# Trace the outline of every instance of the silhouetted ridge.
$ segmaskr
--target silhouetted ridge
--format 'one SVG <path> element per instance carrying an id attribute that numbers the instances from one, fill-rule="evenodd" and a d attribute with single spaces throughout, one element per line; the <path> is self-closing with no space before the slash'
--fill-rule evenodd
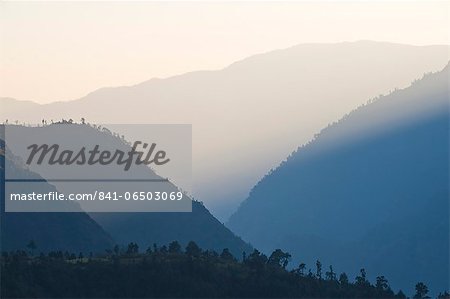
<path id="1" fill-rule="evenodd" d="M 30 241 L 34 241 L 37 252 L 47 252 L 53 250 L 66 250 L 78 252 L 101 252 L 113 246 L 113 240 L 90 216 L 83 212 L 64 213 L 46 212 L 31 213 L 27 212 L 22 213 L 18 212 L 5 212 L 5 194 L 2 189 L 0 196 L 1 212 L 1 248 L 6 251 L 19 249 L 23 249 Z M 18 176 L 31 179 L 42 179 L 42 177 L 23 168 L 15 163 L 14 160 L 9 160 L 7 164 L 8 170 L 13 176 Z M 20 187 L 20 192 L 39 192 L 44 193 L 57 191 L 51 184 L 40 184 L 37 190 L 36 185 L 22 184 Z M 10 157 L 4 155 L 0 155 L 0 182 L 4 187 L 5 173 L 5 159 L 10 159 Z M 1 148 L 4 149 L 4 143 Z"/>
<path id="2" fill-rule="evenodd" d="M 433 291 L 447 288 L 449 279 L 448 269 L 449 259 L 448 201 L 449 163 L 449 105 L 448 82 L 449 69 L 448 65 L 442 72 L 428 75 L 413 83 L 411 87 L 393 92 L 357 109 L 338 122 L 323 130 L 313 141 L 297 150 L 282 164 L 263 178 L 252 190 L 248 198 L 231 218 L 228 224 L 234 231 L 257 247 L 268 251 L 274 248 L 284 248 L 308 264 L 318 258 L 326 263 L 333 263 L 338 268 L 352 269 L 355 274 L 361 264 L 366 266 L 369 273 L 387 275 L 393 287 L 408 288 L 417 279 L 428 282 Z M 440 213 L 430 212 L 419 221 L 411 221 L 426 211 L 439 211 Z"/>

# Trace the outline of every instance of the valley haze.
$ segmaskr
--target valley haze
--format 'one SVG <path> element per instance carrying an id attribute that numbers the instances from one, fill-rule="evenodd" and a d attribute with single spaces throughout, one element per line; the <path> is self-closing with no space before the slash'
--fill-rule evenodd
<path id="1" fill-rule="evenodd" d="M 339 119 L 353 109 L 382 94 L 387 94 L 396 89 L 404 88 L 427 73 L 441 70 L 449 61 L 449 46 L 413 46 L 401 44 L 367 41 L 324 44 L 302 44 L 289 48 L 252 56 L 232 64 L 222 70 L 193 72 L 164 79 L 152 79 L 132 86 L 101 88 L 77 100 L 40 105 L 29 101 L 21 101 L 9 98 L 1 98 L 0 119 L 39 124 L 43 119 L 57 121 L 62 118 L 78 120 L 83 118 L 92 123 L 193 123 L 193 161 L 194 197 L 202 201 L 221 221 L 226 221 L 241 201 L 246 198 L 250 190 L 266 172 L 275 167 L 300 145 L 307 143 L 323 128 Z"/>
<path id="2" fill-rule="evenodd" d="M 450 1 L 152 1 L 0 1 L 0 175 L 1 280 L 0 297 L 11 298 L 319 298 L 450 299 Z"/>

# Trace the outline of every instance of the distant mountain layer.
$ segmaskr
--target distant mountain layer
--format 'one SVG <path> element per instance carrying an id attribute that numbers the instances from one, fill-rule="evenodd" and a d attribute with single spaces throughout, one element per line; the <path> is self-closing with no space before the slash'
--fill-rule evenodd
<path id="1" fill-rule="evenodd" d="M 396 91 L 373 102 L 357 109 L 338 122 L 326 128 L 311 142 L 295 151 L 288 159 L 259 182 L 228 223 L 230 228 L 257 247 L 267 251 L 279 247 L 291 252 L 297 260 L 306 261 L 309 267 L 314 268 L 315 260 L 319 259 L 326 264 L 334 263 L 335 269 L 353 269 L 353 273 L 365 266 L 370 275 L 386 275 L 394 288 L 402 288 L 410 292 L 417 280 L 427 282 L 433 291 L 448 289 L 449 279 L 449 95 L 449 65 L 442 71 L 425 77 L 408 88 Z"/>
<path id="2" fill-rule="evenodd" d="M 293 47 L 253 56 L 216 71 L 199 71 L 163 79 L 154 79 L 132 86 L 99 89 L 78 100 L 42 105 L 5 98 L 0 100 L 0 120 L 39 123 L 45 118 L 48 122 L 71 118 L 78 122 L 82 116 L 92 123 L 193 123 L 194 192 L 196 198 L 203 201 L 224 219 L 230 209 L 237 206 L 237 200 L 246 197 L 251 187 L 259 180 L 266 170 L 277 164 L 300 144 L 304 143 L 323 127 L 371 98 L 398 88 L 406 87 L 410 82 L 427 72 L 441 70 L 448 61 L 449 46 L 414 46 L 377 42 L 362 41 L 331 44 L 303 44 Z"/>

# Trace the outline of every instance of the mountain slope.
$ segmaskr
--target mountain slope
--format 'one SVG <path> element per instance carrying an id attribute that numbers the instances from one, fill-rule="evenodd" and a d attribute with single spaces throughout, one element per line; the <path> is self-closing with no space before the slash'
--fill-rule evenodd
<path id="1" fill-rule="evenodd" d="M 445 46 L 431 46 L 421 47 L 377 42 L 362 41 L 334 44 L 306 44 L 253 56 L 233 64 L 223 70 L 194 72 L 163 79 L 153 79 L 133 86 L 99 89 L 78 100 L 44 105 L 39 105 L 8 99 L 1 100 L 0 120 L 41 123 L 42 118 L 55 121 L 62 118 L 78 120 L 82 117 L 93 123 L 193 123 L 194 192 L 196 197 L 223 217 L 229 216 L 226 211 L 237 204 L 235 199 L 243 198 L 266 170 L 274 166 L 298 146 L 311 138 L 315 132 L 376 95 L 388 93 L 392 89 L 404 87 L 427 72 L 439 70 L 447 63 L 449 47 Z"/>
<path id="2" fill-rule="evenodd" d="M 190 241 L 194 241 L 201 247 L 205 249 L 211 249 L 220 253 L 224 248 L 228 248 L 233 255 L 237 258 L 241 257 L 243 252 L 249 253 L 252 251 L 252 247 L 234 234 L 214 217 L 200 202 L 192 201 L 192 212 L 136 213 L 91 213 L 90 215 L 108 231 L 119 244 L 127 244 L 130 242 L 137 242 L 143 251 L 154 243 L 161 245 L 166 245 L 175 240 L 184 246 Z"/>
<path id="3" fill-rule="evenodd" d="M 72 243 L 76 244 L 83 237 L 89 240 L 98 240 L 99 245 L 86 243 L 85 249 L 92 251 L 103 251 L 111 248 L 116 244 L 124 246 L 131 242 L 137 242 L 142 251 L 155 243 L 160 246 L 165 245 L 175 240 L 186 246 L 189 241 L 194 241 L 204 249 L 213 249 L 220 252 L 226 247 L 237 257 L 241 257 L 243 251 L 250 252 L 252 247 L 234 234 L 210 214 L 208 210 L 199 202 L 193 200 L 192 207 L 192 212 L 145 212 L 141 211 L 136 213 L 123 212 L 115 213 L 106 212 L 96 213 L 92 212 L 88 215 L 84 213 L 4 213 L 2 225 L 6 248 L 23 248 L 28 242 L 34 238 L 40 246 L 74 250 Z M 54 124 L 46 126 L 36 127 L 13 126 L 10 130 L 10 136 L 20 136 L 31 143 L 40 142 L 44 144 L 53 144 L 57 139 L 59 147 L 77 149 L 80 141 L 87 148 L 93 148 L 92 143 L 98 145 L 103 149 L 119 149 L 127 153 L 130 149 L 130 145 L 126 144 L 121 138 L 106 131 L 101 131 L 88 125 L 75 124 L 71 125 L 59 124 Z M 115 167 L 109 165 L 104 167 L 90 167 L 89 173 L 78 173 L 76 177 L 89 178 L 102 178 L 106 177 L 121 178 L 126 174 L 126 179 L 139 178 L 162 179 L 152 169 L 146 166 L 130 168 L 125 174 L 122 165 Z M 130 188 L 137 188 L 135 184 L 117 184 L 106 186 L 99 184 L 89 184 L 75 185 L 57 182 L 51 182 L 55 185 L 45 185 L 49 190 L 41 190 L 41 193 L 57 190 L 66 194 L 70 192 L 94 192 L 89 188 L 122 194 Z M 49 167 L 43 167 L 40 174 L 43 178 L 54 177 L 59 172 Z M 103 232 L 103 228 L 110 236 L 107 246 L 103 245 L 101 236 L 93 237 L 97 233 L 96 227 Z M 73 225 L 72 221 L 87 218 L 95 227 L 91 227 L 85 223 L 81 228 Z M 30 190 L 36 185 L 24 184 L 16 187 L 19 192 L 30 192 L 38 190 Z M 170 192 L 179 190 L 171 182 L 156 190 Z M 53 137 L 57 134 L 62 134 L 62 126 L 71 127 L 65 131 L 68 137 L 62 138 Z M 140 185 L 138 191 L 148 191 L 145 185 Z M 22 234 L 17 234 L 20 228 L 29 229 Z M 21 175 L 11 173 L 11 177 L 24 177 Z M 13 171 L 27 171 L 16 167 Z M 78 230 L 88 228 L 88 232 Z M 15 164 L 7 162 L 7 166 Z"/>
<path id="4" fill-rule="evenodd" d="M 5 198 L 4 185 L 4 175 L 5 157 L 2 153 L 0 156 L 0 182 L 2 183 L 1 200 L 1 250 L 7 251 L 12 250 L 25 250 L 28 243 L 33 239 L 37 246 L 37 252 L 45 252 L 53 250 L 67 250 L 75 252 L 102 252 L 106 249 L 110 249 L 114 244 L 112 238 L 89 216 L 85 213 L 81 212 L 69 213 L 24 213 L 16 212 L 12 213 L 4 211 Z M 23 168 L 22 168 L 11 160 L 7 164 L 11 173 L 32 179 L 42 179 L 42 177 Z M 39 184 L 39 190 L 32 188 L 29 184 L 20 186 L 20 192 L 39 192 L 43 193 L 56 191 L 55 187 L 49 184 Z"/>
<path id="5" fill-rule="evenodd" d="M 333 263 L 339 269 L 352 269 L 355 274 L 359 266 L 365 266 L 371 275 L 386 275 L 394 287 L 410 290 L 420 276 L 435 291 L 448 289 L 449 239 L 448 221 L 449 179 L 449 65 L 443 71 L 427 76 L 406 89 L 394 92 L 354 111 L 338 122 L 325 129 L 311 142 L 300 148 L 275 170 L 266 176 L 255 186 L 246 200 L 228 222 L 230 228 L 257 247 L 267 250 L 278 247 L 284 248 L 300 259 L 312 266 L 318 257 L 325 264 Z"/>

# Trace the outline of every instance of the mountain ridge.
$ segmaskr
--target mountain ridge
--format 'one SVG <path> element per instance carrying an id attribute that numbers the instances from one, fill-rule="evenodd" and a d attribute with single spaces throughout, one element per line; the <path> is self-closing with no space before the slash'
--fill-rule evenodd
<path id="1" fill-rule="evenodd" d="M 0 118 L 32 123 L 41 123 L 43 119 L 57 121 L 62 118 L 78 120 L 83 117 L 89 123 L 189 123 L 193 125 L 193 155 L 194 193 L 222 222 L 265 172 L 281 161 L 300 144 L 307 142 L 317 131 L 367 100 L 396 88 L 402 88 L 424 73 L 442 68 L 448 61 L 448 46 L 423 47 L 372 42 L 355 43 L 317 44 L 303 45 L 249 57 L 220 70 L 212 71 L 197 71 L 168 78 L 145 81 L 133 86 L 101 89 L 75 101 L 17 108 L 1 101 Z M 238 166 L 242 171 L 233 171 Z"/>
<path id="2" fill-rule="evenodd" d="M 22 240 L 15 242 L 15 236 L 25 234 L 17 234 L 15 226 L 19 227 L 29 223 L 29 219 L 39 221 L 50 219 L 59 219 L 58 224 L 62 227 L 68 226 L 64 219 L 74 218 L 77 214 L 89 219 L 91 224 L 99 229 L 109 236 L 109 243 L 102 247 L 85 247 L 86 251 L 104 252 L 105 249 L 111 250 L 115 244 L 125 247 L 130 243 L 137 243 L 143 251 L 155 243 L 160 246 L 168 244 L 173 241 L 177 241 L 185 246 L 192 240 L 206 249 L 213 249 L 220 252 L 226 247 L 237 257 L 241 256 L 244 251 L 249 253 L 253 247 L 237 236 L 216 219 L 203 204 L 197 201 L 192 201 L 192 212 L 144 212 L 149 210 L 142 209 L 137 212 L 84 212 L 77 202 L 69 202 L 77 205 L 77 209 L 72 209 L 68 211 L 81 211 L 77 213 L 70 212 L 62 213 L 57 212 L 41 213 L 13 213 L 7 212 L 2 215 L 2 241 L 5 250 L 24 249 L 27 244 Z M 103 149 L 112 149 L 128 152 L 131 147 L 124 137 L 120 137 L 109 130 L 105 130 L 85 124 L 53 124 L 37 127 L 12 126 L 8 132 L 8 136 L 19 136 L 23 139 L 32 142 L 40 141 L 44 144 L 50 144 L 57 140 L 60 148 L 74 148 L 81 141 L 86 148 L 93 148 L 92 143 Z M 122 165 L 115 166 L 111 164 L 104 167 L 89 167 L 89 174 L 84 167 L 80 172 L 76 172 L 72 169 L 63 168 L 59 173 L 56 169 L 44 168 L 38 168 L 41 175 L 33 174 L 40 179 L 69 173 L 73 176 L 87 178 L 104 178 L 107 174 L 114 178 L 119 178 L 125 175 Z M 111 185 L 83 184 L 74 186 L 55 181 L 41 192 L 58 191 L 67 195 L 73 192 L 93 193 L 103 189 L 106 192 L 123 194 L 132 191 L 128 188 L 136 188 L 136 185 L 115 184 Z M 64 248 L 71 236 L 59 235 L 51 229 L 52 222 L 50 221 L 44 226 L 38 224 L 27 229 L 35 233 L 39 232 L 40 240 L 35 240 L 43 249 L 42 240 L 52 240 L 47 242 L 50 249 L 74 250 L 73 246 Z M 162 179 L 155 171 L 146 165 L 138 165 L 125 172 L 128 180 L 135 178 Z M 148 191 L 169 192 L 180 191 L 171 181 L 157 187 L 143 183 L 138 187 L 140 192 Z M 26 193 L 39 192 L 40 188 L 29 184 L 13 185 L 8 192 Z M 10 169 L 16 163 L 7 163 L 9 177 L 23 178 L 25 174 L 17 173 L 18 169 Z M 168 204 L 174 207 L 172 202 L 165 202 L 166 206 L 159 206 L 161 211 L 167 211 Z M 126 211 L 126 202 L 123 207 L 117 205 L 115 211 L 119 210 Z M 58 139 L 55 135 L 64 133 L 66 137 Z M 157 210 L 157 202 L 151 202 L 153 208 Z M 23 148 L 19 147 L 16 154 L 24 154 L 19 151 Z M 1 182 L 6 172 L 2 172 Z M 74 235 L 75 242 L 78 235 Z"/>
<path id="3" fill-rule="evenodd" d="M 448 282 L 448 230 L 443 229 L 442 223 L 448 220 L 448 168 L 449 104 L 448 81 L 449 69 L 448 64 L 442 71 L 428 75 L 407 88 L 393 93 L 357 109 L 336 123 L 321 131 L 316 138 L 293 153 L 278 167 L 265 176 L 255 185 L 250 194 L 227 223 L 230 228 L 257 247 L 265 251 L 277 246 L 286 249 L 311 266 L 317 258 L 326 263 L 339 261 L 334 266 L 358 271 L 355 264 L 366 265 L 369 276 L 382 272 L 395 286 L 403 289 L 412 288 L 413 280 L 418 277 L 430 283 L 430 287 L 434 292 L 441 291 Z M 420 224 L 410 221 L 423 211 L 430 210 L 426 204 L 438 195 L 433 211 L 443 211 L 440 224 L 424 218 Z M 413 226 L 403 238 L 408 244 L 386 237 L 391 233 L 402 237 L 401 227 L 408 224 Z M 440 232 L 429 239 L 423 230 Z M 382 261 L 375 262 L 377 249 L 381 255 Z M 370 233 L 373 229 L 380 231 L 375 235 Z M 384 242 L 374 240 L 376 235 Z M 440 262 L 430 262 L 434 258 Z M 386 268 L 380 269 L 382 263 Z M 391 226 L 384 223 L 396 224 Z"/>
<path id="4" fill-rule="evenodd" d="M 215 69 L 203 69 L 185 72 L 164 77 L 154 77 L 134 84 L 128 85 L 104 86 L 89 92 L 83 96 L 75 98 L 63 100 L 57 100 L 49 103 L 41 104 L 32 99 L 25 100 L 7 96 L 0 96 L 0 100 L 9 99 L 22 102 L 31 102 L 42 106 L 49 105 L 56 103 L 63 103 L 81 100 L 91 95 L 103 90 L 110 90 L 122 88 L 130 88 L 142 85 L 145 85 L 154 81 L 160 81 L 185 76 L 194 73 L 198 73 L 219 72 L 231 68 L 254 58 L 257 59 L 258 57 L 296 49 L 309 46 L 324 46 L 346 44 L 382 44 L 400 46 L 406 46 L 422 48 L 431 47 L 446 47 L 450 49 L 450 45 L 441 44 L 421 45 L 413 45 L 401 43 L 383 41 L 367 40 L 358 40 L 354 41 L 348 41 L 328 43 L 315 42 L 307 43 L 302 43 L 283 48 L 279 48 L 247 56 L 230 63 L 221 68 Z"/>

